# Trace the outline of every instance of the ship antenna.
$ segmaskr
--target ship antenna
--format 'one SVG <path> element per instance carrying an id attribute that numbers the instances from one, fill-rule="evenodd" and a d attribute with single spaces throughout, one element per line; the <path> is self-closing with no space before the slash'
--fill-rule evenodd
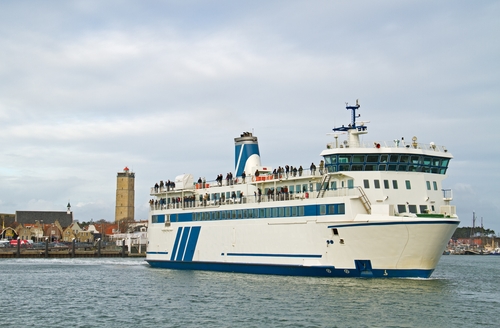
<path id="1" fill-rule="evenodd" d="M 358 99 L 356 101 L 356 105 L 354 106 L 349 106 L 347 102 L 345 103 L 346 105 L 346 109 L 352 111 L 351 116 L 351 123 L 348 127 L 344 127 L 344 126 L 338 128 L 334 128 L 333 131 L 347 131 L 351 129 L 356 129 L 360 131 L 363 131 L 367 129 L 367 127 L 363 125 L 357 126 L 356 125 L 356 118 L 360 117 L 360 113 L 356 115 L 356 110 L 360 107 Z"/>

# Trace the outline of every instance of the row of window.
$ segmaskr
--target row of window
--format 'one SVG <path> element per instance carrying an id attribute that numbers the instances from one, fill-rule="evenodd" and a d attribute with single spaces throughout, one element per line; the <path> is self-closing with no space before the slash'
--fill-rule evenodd
<path id="1" fill-rule="evenodd" d="M 380 189 L 381 187 L 380 180 L 376 179 L 373 181 L 373 185 L 375 189 Z M 365 189 L 369 189 L 370 187 L 370 181 L 366 179 L 364 180 L 363 181 L 363 185 Z M 390 185 L 389 180 L 384 180 L 383 179 L 384 189 L 390 189 Z M 405 180 L 405 185 L 407 190 L 411 190 L 411 181 L 409 180 Z M 394 189 L 398 189 L 398 181 L 396 180 L 392 180 L 392 188 Z M 433 190 L 438 190 L 437 182 L 436 181 L 432 181 Z M 431 190 L 431 181 L 426 181 L 427 190 Z"/>
<path id="2" fill-rule="evenodd" d="M 152 223 L 179 222 L 200 221 L 223 220 L 245 219 L 260 218 L 273 218 L 313 216 L 336 215 L 341 215 L 345 214 L 345 203 L 340 203 L 338 204 L 325 204 L 317 205 L 295 206 L 291 206 L 264 208 L 243 209 L 235 210 L 223 210 L 202 212 L 182 213 L 168 214 L 152 215 Z"/>
<path id="3" fill-rule="evenodd" d="M 403 204 L 399 204 L 398 203 L 397 208 L 398 213 L 405 213 L 407 212 L 417 214 L 417 205 L 407 204 L 409 205 Z M 430 210 L 427 205 L 418 205 L 421 214 L 426 214 L 430 212 L 434 212 L 435 210 L 434 204 L 433 206 L 432 204 Z"/>
<path id="4" fill-rule="evenodd" d="M 435 156 L 426 156 L 402 154 L 342 154 L 338 155 L 328 155 L 324 156 L 326 169 L 328 172 L 351 171 L 393 171 L 416 172 L 432 173 L 441 174 L 445 174 L 449 163 L 449 159 Z"/>

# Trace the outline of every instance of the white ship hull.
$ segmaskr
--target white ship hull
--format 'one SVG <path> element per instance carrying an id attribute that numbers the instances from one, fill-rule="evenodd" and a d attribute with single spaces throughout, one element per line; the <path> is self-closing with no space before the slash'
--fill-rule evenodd
<path id="1" fill-rule="evenodd" d="M 177 223 L 170 223 L 170 226 L 150 226 L 147 261 L 153 267 L 252 273 L 338 277 L 429 277 L 435 268 L 450 238 L 459 223 L 456 219 L 424 219 L 377 215 L 357 214 L 354 219 L 344 214 L 333 217 L 319 216 L 309 216 L 265 219 L 251 218 L 238 220 L 200 221 Z M 312 200 L 299 201 L 300 205 L 314 204 Z M 269 206 L 271 203 L 261 203 L 261 207 Z M 342 200 L 336 199 L 331 203 L 338 203 Z M 244 205 L 232 205 L 245 209 Z"/>

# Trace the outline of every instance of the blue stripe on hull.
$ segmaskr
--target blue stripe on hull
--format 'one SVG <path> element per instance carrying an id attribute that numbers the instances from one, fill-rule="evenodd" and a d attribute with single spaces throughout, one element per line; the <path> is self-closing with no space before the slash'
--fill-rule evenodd
<path id="1" fill-rule="evenodd" d="M 177 253 L 176 259 L 177 261 L 181 261 L 183 259 L 185 251 L 186 245 L 191 228 L 192 227 L 184 227 L 178 252 Z"/>
<path id="2" fill-rule="evenodd" d="M 201 228 L 200 226 L 195 226 L 197 227 L 192 227 L 191 231 L 187 245 L 185 255 L 182 260 L 185 261 L 192 261 L 197 243 Z"/>
<path id="3" fill-rule="evenodd" d="M 412 269 L 399 270 L 397 269 L 386 269 L 388 270 L 366 268 L 364 261 L 356 263 L 356 268 L 352 269 L 338 269 L 332 266 L 313 266 L 309 267 L 303 266 L 283 265 L 226 263 L 208 262 L 194 262 L 153 260 L 145 260 L 154 268 L 158 268 L 184 270 L 197 270 L 227 272 L 279 275 L 298 276 L 327 277 L 364 277 L 387 278 L 429 278 L 434 270 Z"/>
<path id="4" fill-rule="evenodd" d="M 170 260 L 174 260 L 177 252 L 178 245 L 183 228 L 181 227 L 179 228 L 178 228 L 175 241 L 174 244 L 174 248 L 173 248 Z"/>

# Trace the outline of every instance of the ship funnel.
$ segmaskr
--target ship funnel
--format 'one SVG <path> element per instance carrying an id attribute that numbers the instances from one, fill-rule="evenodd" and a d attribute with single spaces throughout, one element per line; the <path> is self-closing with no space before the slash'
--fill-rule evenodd
<path id="1" fill-rule="evenodd" d="M 261 165 L 259 149 L 258 144 L 257 137 L 253 136 L 251 132 L 243 132 L 240 137 L 235 138 L 235 168 L 236 176 L 241 176 L 244 170 L 246 175 L 253 174 L 254 167 L 260 167 Z"/>

